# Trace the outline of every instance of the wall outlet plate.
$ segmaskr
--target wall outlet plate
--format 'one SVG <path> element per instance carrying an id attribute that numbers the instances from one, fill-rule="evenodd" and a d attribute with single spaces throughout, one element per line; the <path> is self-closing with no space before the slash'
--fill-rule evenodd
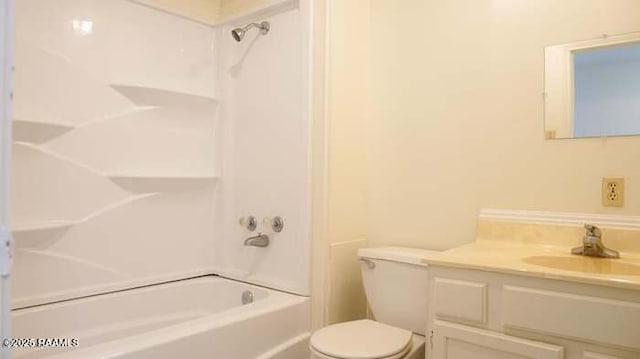
<path id="1" fill-rule="evenodd" d="M 602 181 L 602 205 L 606 207 L 624 207 L 625 201 L 625 181 L 624 177 L 604 177 Z"/>

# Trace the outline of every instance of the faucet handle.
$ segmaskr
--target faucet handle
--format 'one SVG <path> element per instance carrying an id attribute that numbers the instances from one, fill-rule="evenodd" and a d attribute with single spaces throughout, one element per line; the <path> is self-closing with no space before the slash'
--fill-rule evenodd
<path id="1" fill-rule="evenodd" d="M 601 230 L 596 226 L 591 224 L 585 224 L 584 227 L 585 228 L 587 232 L 586 234 L 587 236 L 600 237 L 602 236 Z"/>
<path id="2" fill-rule="evenodd" d="M 239 223 L 240 225 L 250 231 L 254 231 L 257 227 L 258 223 L 256 218 L 253 216 L 247 216 L 249 217 L 244 217 L 240 218 Z"/>

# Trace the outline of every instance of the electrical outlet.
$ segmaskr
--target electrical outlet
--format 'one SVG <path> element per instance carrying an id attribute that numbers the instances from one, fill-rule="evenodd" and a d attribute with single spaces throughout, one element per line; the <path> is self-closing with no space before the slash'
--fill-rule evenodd
<path id="1" fill-rule="evenodd" d="M 602 205 L 606 207 L 624 207 L 625 197 L 625 182 L 624 177 L 604 177 L 602 183 Z"/>

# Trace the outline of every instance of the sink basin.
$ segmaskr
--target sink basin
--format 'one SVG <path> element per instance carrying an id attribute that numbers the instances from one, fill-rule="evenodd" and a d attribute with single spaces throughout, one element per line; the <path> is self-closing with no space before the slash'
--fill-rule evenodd
<path id="1" fill-rule="evenodd" d="M 557 256 L 533 256 L 522 259 L 526 263 L 556 269 L 578 272 L 598 274 L 629 275 L 640 275 L 640 265 L 622 262 L 618 259 L 597 258 L 582 256 L 565 257 Z"/>

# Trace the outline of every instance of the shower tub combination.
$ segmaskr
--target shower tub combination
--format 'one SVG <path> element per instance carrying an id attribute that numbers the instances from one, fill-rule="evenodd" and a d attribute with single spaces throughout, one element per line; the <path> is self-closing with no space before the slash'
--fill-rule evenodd
<path id="1" fill-rule="evenodd" d="M 150 0 L 14 0 L 16 26 L 14 128 L 9 139 L 13 167 L 0 175 L 12 177 L 10 221 L 15 239 L 15 262 L 11 274 L 11 302 L 11 337 L 16 339 L 78 339 L 77 347 L 12 348 L 12 358 L 103 359 L 296 359 L 309 357 L 311 232 L 311 157 L 312 2 L 305 0 L 247 1 L 222 12 L 230 17 L 207 24 L 154 4 L 187 3 Z M 237 221 L 250 215 L 260 219 L 257 230 L 270 238 L 268 249 L 244 245 L 253 234 Z M 270 220 L 277 216 L 285 220 L 284 230 Z"/>
<path id="2" fill-rule="evenodd" d="M 13 338 L 23 338 L 27 332 L 29 337 L 78 339 L 79 346 L 72 348 L 13 349 L 13 357 L 24 359 L 50 358 L 63 359 L 107 358 L 130 359 L 173 359 L 178 358 L 289 359 L 308 358 L 310 298 L 285 293 L 215 276 L 207 276 L 169 283 L 30 308 L 20 309 L 13 312 Z"/>

